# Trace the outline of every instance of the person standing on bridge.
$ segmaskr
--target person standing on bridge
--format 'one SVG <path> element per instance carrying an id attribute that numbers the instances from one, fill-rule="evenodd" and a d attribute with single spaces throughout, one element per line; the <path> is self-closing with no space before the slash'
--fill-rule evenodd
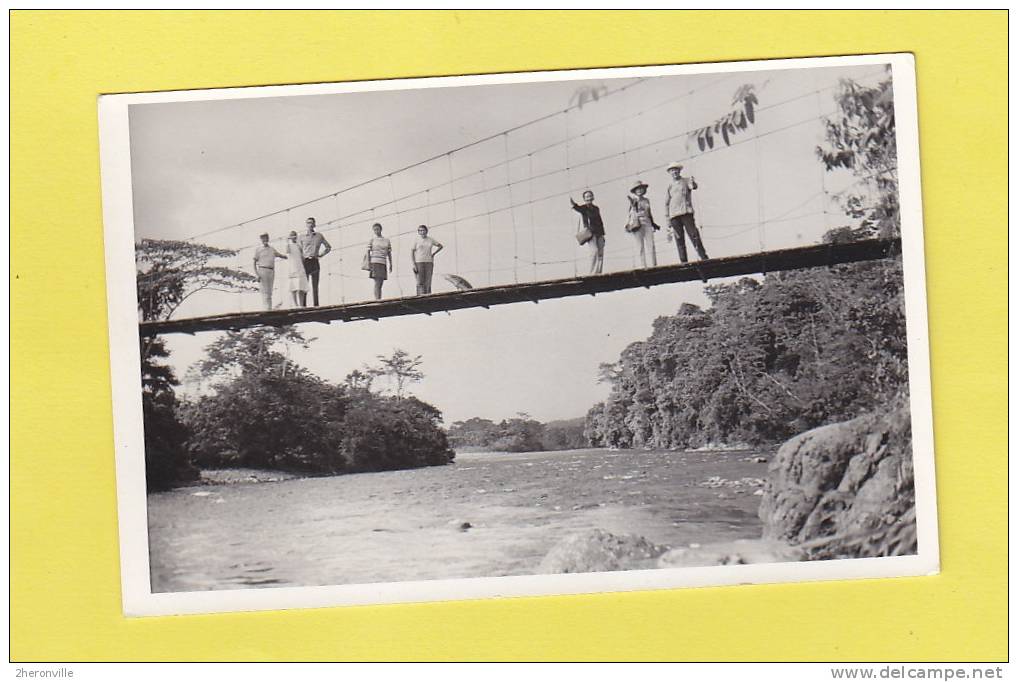
<path id="1" fill-rule="evenodd" d="M 295 307 L 307 307 L 307 295 L 309 286 L 308 279 L 303 263 L 303 252 L 298 242 L 298 236 L 296 231 L 290 231 L 287 245 L 287 256 L 290 263 L 289 275 L 290 289 Z"/>
<path id="2" fill-rule="evenodd" d="M 701 260 L 707 260 L 708 256 L 703 246 L 699 232 L 695 222 L 692 201 L 692 191 L 699 187 L 692 176 L 687 178 L 680 175 L 683 167 L 679 162 L 672 162 L 666 169 L 673 179 L 666 191 L 665 206 L 670 226 L 674 234 L 679 257 L 682 263 L 688 262 L 684 233 L 688 235 Z"/>
<path id="3" fill-rule="evenodd" d="M 392 250 L 390 241 L 382 236 L 382 227 L 380 223 L 374 223 L 372 227 L 374 237 L 368 242 L 367 253 L 369 264 L 369 277 L 374 280 L 374 298 L 380 301 L 383 283 L 387 278 L 388 272 L 392 270 Z"/>
<path id="4" fill-rule="evenodd" d="M 645 196 L 649 185 L 638 180 L 631 189 L 628 197 L 630 204 L 629 218 L 626 227 L 627 231 L 634 235 L 639 247 L 639 254 L 643 269 L 647 267 L 647 252 L 649 252 L 652 268 L 657 266 L 656 252 L 654 240 L 654 231 L 661 229 L 654 221 L 651 211 L 650 202 Z"/>
<path id="5" fill-rule="evenodd" d="M 324 236 L 316 232 L 316 222 L 314 217 L 307 217 L 306 222 L 306 232 L 297 239 L 302 252 L 304 269 L 309 279 L 313 296 L 313 305 L 317 307 L 319 303 L 319 289 L 320 267 L 319 259 L 328 254 L 333 249 Z"/>
<path id="6" fill-rule="evenodd" d="M 262 246 L 255 248 L 253 261 L 255 274 L 259 281 L 259 286 L 262 297 L 263 305 L 265 310 L 272 310 L 272 303 L 271 299 L 274 282 L 274 264 L 276 258 L 287 259 L 285 255 L 281 254 L 273 247 L 269 245 L 269 236 L 266 232 L 260 235 Z"/>
<path id="7" fill-rule="evenodd" d="M 442 244 L 428 236 L 428 227 L 420 224 L 417 231 L 419 236 L 415 241 L 411 250 L 411 258 L 413 271 L 416 279 L 416 293 L 419 295 L 432 293 L 431 289 L 434 266 L 434 257 L 444 248 Z"/>
<path id="8" fill-rule="evenodd" d="M 570 202 L 573 209 L 581 215 L 583 226 L 593 235 L 589 242 L 591 246 L 591 263 L 590 274 L 601 274 L 603 269 L 603 263 L 605 243 L 605 232 L 599 208 L 594 203 L 594 193 L 587 189 L 582 196 L 585 204 L 579 205 L 570 196 Z"/>

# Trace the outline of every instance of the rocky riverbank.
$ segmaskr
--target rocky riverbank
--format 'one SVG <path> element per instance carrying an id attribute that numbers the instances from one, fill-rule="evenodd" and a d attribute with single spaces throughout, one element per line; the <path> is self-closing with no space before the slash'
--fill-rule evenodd
<path id="1" fill-rule="evenodd" d="M 762 538 L 680 546 L 658 545 L 638 534 L 613 534 L 600 528 L 567 536 L 548 553 L 540 565 L 543 573 L 566 573 L 796 561 L 812 559 L 868 557 L 916 553 L 915 504 L 910 426 L 907 402 L 903 400 L 885 415 L 871 415 L 810 430 L 785 442 L 769 463 L 766 480 L 747 477 L 731 480 L 715 475 L 698 485 L 722 490 L 761 485 L 754 494 L 762 497 L 758 514 L 763 523 Z"/>

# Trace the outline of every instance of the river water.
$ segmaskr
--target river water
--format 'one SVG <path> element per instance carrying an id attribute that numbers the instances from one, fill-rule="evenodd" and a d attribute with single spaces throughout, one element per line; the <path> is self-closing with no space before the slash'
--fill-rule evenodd
<path id="1" fill-rule="evenodd" d="M 632 533 L 671 547 L 760 537 L 759 489 L 767 464 L 755 461 L 758 452 L 609 451 L 593 449 L 534 453 L 461 453 L 453 465 L 422 469 L 267 482 L 202 485 L 148 495 L 152 588 L 154 592 L 322 585 L 533 574 L 549 549 L 572 532 L 600 528 L 616 534 Z"/>

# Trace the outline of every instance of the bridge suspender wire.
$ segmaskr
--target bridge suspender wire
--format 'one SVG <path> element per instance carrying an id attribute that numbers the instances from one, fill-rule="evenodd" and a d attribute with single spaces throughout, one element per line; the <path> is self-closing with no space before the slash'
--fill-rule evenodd
<path id="1" fill-rule="evenodd" d="M 534 267 L 534 281 L 538 279 L 536 239 L 536 227 L 534 217 L 533 184 L 533 162 L 532 155 L 528 154 L 528 194 L 529 220 L 531 236 L 531 247 L 532 245 L 531 257 Z"/>
<path id="2" fill-rule="evenodd" d="M 391 247 L 391 257 L 396 264 L 400 263 L 399 257 L 400 253 L 398 248 L 399 242 L 399 236 L 402 234 L 401 229 L 401 216 L 396 198 L 394 183 L 391 172 L 388 176 L 388 181 L 393 208 L 395 212 L 396 222 L 396 234 L 392 236 L 395 240 L 396 248 Z M 400 297 L 404 296 L 402 281 L 402 277 L 398 274 L 399 268 L 393 268 L 393 278 L 396 282 Z"/>
<path id="3" fill-rule="evenodd" d="M 238 247 L 237 252 L 237 269 L 243 272 L 247 272 L 247 268 L 243 262 L 242 250 Z M 238 304 L 239 312 L 245 312 L 245 295 L 241 293 L 237 296 Z M 243 243 L 243 223 L 237 225 L 237 231 L 238 235 L 236 243 L 238 245 Z"/>
<path id="4" fill-rule="evenodd" d="M 623 176 L 627 178 L 631 177 L 629 168 L 630 164 L 628 153 L 628 126 L 622 126 L 622 152 L 621 152 L 623 163 Z M 629 249 L 631 256 L 631 268 L 635 270 L 637 266 L 636 255 L 636 249 Z"/>
<path id="5" fill-rule="evenodd" d="M 431 215 L 430 188 L 426 190 L 425 201 L 425 218 L 426 224 L 430 231 L 431 219 Z"/>
<path id="6" fill-rule="evenodd" d="M 590 169 L 586 132 L 580 136 L 581 142 L 581 149 L 584 161 L 583 165 L 584 171 L 584 191 L 588 190 Z"/>
<path id="7" fill-rule="evenodd" d="M 459 260 L 460 250 L 458 236 L 458 221 L 456 215 L 456 199 L 452 158 L 451 152 L 446 155 L 450 180 L 449 184 L 450 190 L 450 199 L 452 214 L 453 240 L 454 242 L 454 263 L 456 274 L 462 276 L 459 265 Z"/>
<path id="8" fill-rule="evenodd" d="M 759 114 L 754 123 L 754 154 L 756 181 L 757 197 L 757 213 L 758 233 L 759 249 L 761 253 L 765 251 L 765 243 L 763 217 L 763 198 L 761 190 L 761 171 L 760 146 L 758 128 L 760 120 Z"/>
<path id="9" fill-rule="evenodd" d="M 493 256 L 492 239 L 492 219 L 491 221 L 492 212 L 489 206 L 489 197 L 487 189 L 487 181 L 483 169 L 480 173 L 482 184 L 485 190 L 483 196 L 485 208 L 485 213 L 487 218 L 488 254 L 487 279 L 489 286 L 493 284 L 492 279 L 492 260 Z"/>
<path id="10" fill-rule="evenodd" d="M 342 231 L 338 231 L 337 240 L 338 263 L 339 275 L 339 291 L 341 303 L 345 303 L 345 278 L 343 266 L 343 242 Z M 337 216 L 339 215 L 340 205 L 337 193 L 333 194 L 335 211 Z"/>
<path id="11" fill-rule="evenodd" d="M 509 160 L 509 152 L 508 133 L 503 135 L 506 163 L 505 161 L 506 184 L 508 192 L 508 208 L 513 231 L 513 277 L 514 283 L 519 283 L 518 271 L 519 255 L 517 227 L 512 190 L 511 171 Z"/>
<path id="12" fill-rule="evenodd" d="M 290 303 L 286 298 L 290 296 L 289 269 L 295 266 L 289 262 L 289 232 L 291 228 L 290 212 L 288 209 L 283 217 L 283 222 L 282 237 L 283 241 L 280 251 L 288 258 L 284 265 L 276 265 L 277 269 L 276 271 L 277 275 L 274 279 L 275 284 L 279 286 L 279 306 L 286 306 Z M 285 269 L 286 273 L 286 278 L 279 277 L 280 271 Z M 272 297 L 275 299 L 275 292 Z"/>
<path id="13" fill-rule="evenodd" d="M 820 176 L 821 198 L 821 205 L 823 216 L 823 234 L 826 235 L 828 231 L 828 191 L 826 185 L 826 170 L 822 164 L 817 164 Z M 817 117 L 821 121 L 823 117 L 823 108 L 820 90 L 816 90 Z"/>
<path id="14" fill-rule="evenodd" d="M 568 140 L 570 139 L 569 114 L 567 109 L 564 114 L 565 135 L 566 141 L 564 149 L 565 153 L 566 167 L 565 169 L 567 190 L 571 193 L 571 189 L 573 185 L 572 180 L 569 146 Z M 578 276 L 577 259 L 576 250 L 574 249 L 572 261 L 574 274 L 574 278 Z"/>

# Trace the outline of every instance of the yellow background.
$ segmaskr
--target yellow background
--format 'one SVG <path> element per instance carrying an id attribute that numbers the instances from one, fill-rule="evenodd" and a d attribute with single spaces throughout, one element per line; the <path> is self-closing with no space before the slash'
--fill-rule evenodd
<path id="1" fill-rule="evenodd" d="M 52 12 L 18 11 L 11 16 L 11 654 L 14 661 L 128 660 L 579 659 L 760 660 L 1002 660 L 1007 657 L 1006 344 L 1007 16 L 1005 12 L 469 13 Z M 943 573 L 937 577 L 662 591 L 622 594 L 133 619 L 121 616 L 100 196 L 96 98 L 100 93 L 337 81 L 415 76 L 833 55 L 913 51 L 917 65 L 939 508 Z"/>

